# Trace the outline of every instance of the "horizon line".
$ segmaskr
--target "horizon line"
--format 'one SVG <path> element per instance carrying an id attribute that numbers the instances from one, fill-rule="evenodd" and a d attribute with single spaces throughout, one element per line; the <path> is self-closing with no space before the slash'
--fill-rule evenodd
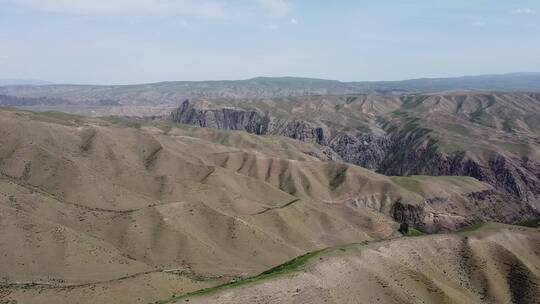
<path id="1" fill-rule="evenodd" d="M 422 77 L 393 80 L 364 80 L 344 81 L 335 79 L 303 76 L 257 76 L 241 79 L 220 79 L 198 80 L 170 80 L 143 82 L 120 84 L 71 83 L 67 82 L 54 82 L 33 78 L 0 78 L 0 81 L 42 82 L 44 84 L 22 84 L 0 85 L 0 87 L 27 86 L 133 86 L 159 84 L 176 83 L 194 83 L 217 82 L 231 82 L 250 81 L 260 79 L 297 79 L 321 81 L 332 81 L 346 84 L 349 83 L 378 83 L 399 82 L 419 80 L 450 79 L 466 78 L 471 77 L 524 76 L 540 76 L 540 72 L 508 72 L 504 73 L 498 73 L 480 74 L 455 76 L 433 77 Z"/>

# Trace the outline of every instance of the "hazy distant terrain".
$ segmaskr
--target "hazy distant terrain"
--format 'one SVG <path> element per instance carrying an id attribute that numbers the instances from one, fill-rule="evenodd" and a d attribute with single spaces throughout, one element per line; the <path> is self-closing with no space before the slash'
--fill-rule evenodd
<path id="1" fill-rule="evenodd" d="M 0 79 L 0 86 L 16 86 L 25 85 L 23 86 L 32 85 L 50 85 L 54 83 L 40 80 L 26 79 Z"/>
<path id="2" fill-rule="evenodd" d="M 377 93 L 389 94 L 419 92 L 433 92 L 451 90 L 523 91 L 540 92 L 540 73 L 518 73 L 501 75 L 430 79 L 419 79 L 400 81 L 370 82 L 343 82 L 331 80 L 288 77 L 278 78 L 260 77 L 246 80 L 228 81 L 186 81 L 168 82 L 134 85 L 112 86 L 78 85 L 16 86 L 0 87 L 0 105 L 11 106 L 21 103 L 28 105 L 76 105 L 83 106 L 106 105 L 130 105 L 149 106 L 179 104 L 185 99 L 246 98 L 254 99 L 311 95 L 336 95 L 360 93 Z M 12 98 L 22 98 L 18 102 Z"/>

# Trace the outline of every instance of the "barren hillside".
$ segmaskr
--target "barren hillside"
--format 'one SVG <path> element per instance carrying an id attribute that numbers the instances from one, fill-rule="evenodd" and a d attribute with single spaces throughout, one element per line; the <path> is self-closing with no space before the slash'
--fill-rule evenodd
<path id="1" fill-rule="evenodd" d="M 3 279 L 0 293 L 6 301 L 17 300 L 21 303 L 88 303 L 103 302 L 126 303 L 147 303 L 170 297 L 174 293 L 182 293 L 254 275 L 304 253 L 332 246 L 397 237 L 399 223 L 408 222 L 425 231 L 446 231 L 481 221 L 514 222 L 529 219 L 531 211 L 517 200 L 506 200 L 505 194 L 478 180 L 462 177 L 389 177 L 349 164 L 331 161 L 321 146 L 277 136 L 257 136 L 242 132 L 217 130 L 165 123 L 137 123 L 116 119 L 93 119 L 59 113 L 37 113 L 9 110 L 0 110 L 0 226 L 0 274 Z"/>
<path id="2" fill-rule="evenodd" d="M 276 271 L 274 275 L 261 276 L 249 282 L 224 287 L 184 296 L 169 303 L 251 303 L 336 303 L 464 303 L 540 303 L 540 253 L 540 234 L 538 230 L 490 224 L 477 230 L 457 234 L 429 236 L 353 245 L 328 249 L 310 256 L 297 264 L 292 271 Z"/>

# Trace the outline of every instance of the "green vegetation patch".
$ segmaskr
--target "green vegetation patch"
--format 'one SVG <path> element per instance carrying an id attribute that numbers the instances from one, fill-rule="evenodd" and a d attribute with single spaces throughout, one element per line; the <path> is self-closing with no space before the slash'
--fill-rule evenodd
<path id="1" fill-rule="evenodd" d="M 524 156 L 524 155 L 528 155 L 530 151 L 530 149 L 528 145 L 523 143 L 501 143 L 498 145 L 509 151 L 516 154 Z"/>
<path id="2" fill-rule="evenodd" d="M 157 159 L 160 152 L 161 152 L 163 148 L 164 147 L 160 146 L 159 147 L 152 151 L 148 156 L 144 158 L 144 165 L 146 169 L 149 169 L 152 165 Z"/>
<path id="3" fill-rule="evenodd" d="M 540 218 L 536 218 L 512 225 L 494 222 L 477 223 L 460 229 L 454 232 L 465 236 L 474 235 L 480 233 L 479 235 L 482 235 L 488 232 L 494 232 L 499 231 L 502 229 L 507 229 L 518 228 L 519 230 L 532 229 L 534 232 L 536 228 L 540 228 Z"/>
<path id="4" fill-rule="evenodd" d="M 439 152 L 448 154 L 454 152 L 460 151 L 464 151 L 466 149 L 464 145 L 462 143 L 448 142 L 443 138 L 442 140 L 438 138 L 437 147 Z"/>
<path id="5" fill-rule="evenodd" d="M 518 223 L 515 225 L 521 226 L 533 228 L 540 228 L 540 218 L 537 218 L 533 219 Z"/>
<path id="6" fill-rule="evenodd" d="M 483 108 L 478 108 L 475 112 L 471 113 L 471 121 L 487 127 L 494 128 L 496 127 L 495 120 L 492 115 L 489 114 L 485 112 Z"/>
<path id="7" fill-rule="evenodd" d="M 511 120 L 507 119 L 506 118 L 503 122 L 503 130 L 506 132 L 510 133 L 514 133 L 514 124 Z"/>
<path id="8" fill-rule="evenodd" d="M 447 183 L 455 185 L 459 187 L 475 185 L 481 185 L 481 182 L 475 178 L 467 176 L 425 176 L 425 178 L 429 179 L 443 183 Z"/>
<path id="9" fill-rule="evenodd" d="M 82 131 L 81 136 L 81 142 L 80 146 L 81 150 L 87 152 L 90 150 L 94 140 L 97 133 L 95 129 L 86 129 Z"/>
<path id="10" fill-rule="evenodd" d="M 466 127 L 462 125 L 456 124 L 447 124 L 444 129 L 450 132 L 465 136 L 470 136 L 471 134 L 470 130 Z"/>
<path id="11" fill-rule="evenodd" d="M 392 112 L 392 115 L 399 117 L 405 117 L 407 116 L 407 112 L 400 110 L 396 110 Z"/>
<path id="12" fill-rule="evenodd" d="M 31 117 L 34 119 L 45 122 L 58 124 L 68 126 L 76 126 L 82 124 L 85 120 L 85 118 L 81 116 L 56 111 L 36 112 L 31 112 L 29 111 L 25 113 L 30 113 Z"/>
<path id="13" fill-rule="evenodd" d="M 139 129 L 141 128 L 141 123 L 130 120 L 125 118 L 114 116 L 107 116 L 105 117 L 101 117 L 99 118 L 103 120 L 118 126 L 134 128 Z"/>
<path id="14" fill-rule="evenodd" d="M 212 293 L 226 289 L 253 283 L 280 275 L 298 271 L 303 269 L 307 262 L 312 258 L 329 249 L 323 249 L 317 251 L 309 252 L 268 270 L 267 270 L 256 276 L 238 280 L 207 288 L 184 294 L 174 296 L 173 298 L 159 302 L 161 304 L 172 303 L 179 300 L 185 299 L 190 297 L 206 295 Z"/>
<path id="15" fill-rule="evenodd" d="M 408 231 L 404 236 L 410 237 L 414 237 L 426 235 L 426 233 L 420 230 L 413 227 L 410 227 Z"/>
<path id="16" fill-rule="evenodd" d="M 350 104 L 357 100 L 359 98 L 355 96 L 350 96 L 352 97 L 346 97 L 346 104 Z"/>
<path id="17" fill-rule="evenodd" d="M 407 223 L 401 223 L 399 228 L 398 231 L 399 232 L 403 235 L 401 236 L 410 237 L 414 237 L 426 235 L 428 233 L 426 233 L 419 228 L 416 228 L 412 226 Z"/>
<path id="18" fill-rule="evenodd" d="M 408 109 L 412 109 L 417 107 L 421 105 L 429 96 L 427 95 L 414 95 L 410 96 L 407 96 L 403 103 L 403 108 Z"/>
<path id="19" fill-rule="evenodd" d="M 539 131 L 540 133 L 540 114 L 536 113 L 532 113 L 525 116 L 524 119 L 525 124 L 533 131 Z"/>
<path id="20" fill-rule="evenodd" d="M 419 123 L 420 122 L 420 118 L 414 117 L 406 117 L 404 120 L 403 124 L 401 126 L 398 130 L 401 137 L 410 136 L 416 139 L 419 139 L 424 136 L 431 132 L 432 132 L 432 130 L 427 128 L 421 127 Z"/>
<path id="21" fill-rule="evenodd" d="M 414 177 L 410 176 L 409 177 L 397 176 L 393 176 L 389 178 L 396 184 L 412 192 L 418 193 L 418 194 L 422 195 L 424 194 L 421 183 L 419 180 Z"/>
<path id="22" fill-rule="evenodd" d="M 168 135 L 173 128 L 173 126 L 169 123 L 157 123 L 153 125 L 162 130 L 164 135 Z"/>
<path id="23" fill-rule="evenodd" d="M 423 188 L 430 185 L 422 181 L 433 182 L 443 186 L 451 184 L 461 187 L 466 186 L 480 184 L 480 182 L 474 178 L 466 176 L 432 176 L 415 175 L 411 176 L 391 176 L 390 179 L 396 184 L 410 191 L 423 195 L 424 193 Z"/>
<path id="24" fill-rule="evenodd" d="M 460 229 L 455 232 L 458 233 L 466 233 L 475 231 L 485 226 L 487 224 L 485 223 L 477 223 Z"/>

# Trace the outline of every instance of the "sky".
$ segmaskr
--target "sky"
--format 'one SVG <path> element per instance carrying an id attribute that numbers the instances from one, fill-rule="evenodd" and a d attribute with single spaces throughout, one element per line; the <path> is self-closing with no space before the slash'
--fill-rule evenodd
<path id="1" fill-rule="evenodd" d="M 38 79 L 59 83 L 104 84 L 123 84 L 181 80 L 223 80 L 244 79 L 260 76 L 291 76 L 335 79 L 344 81 L 393 80 L 416 78 L 540 71 L 540 0 L 339 0 L 104 0 L 0 0 L 0 78 Z"/>

